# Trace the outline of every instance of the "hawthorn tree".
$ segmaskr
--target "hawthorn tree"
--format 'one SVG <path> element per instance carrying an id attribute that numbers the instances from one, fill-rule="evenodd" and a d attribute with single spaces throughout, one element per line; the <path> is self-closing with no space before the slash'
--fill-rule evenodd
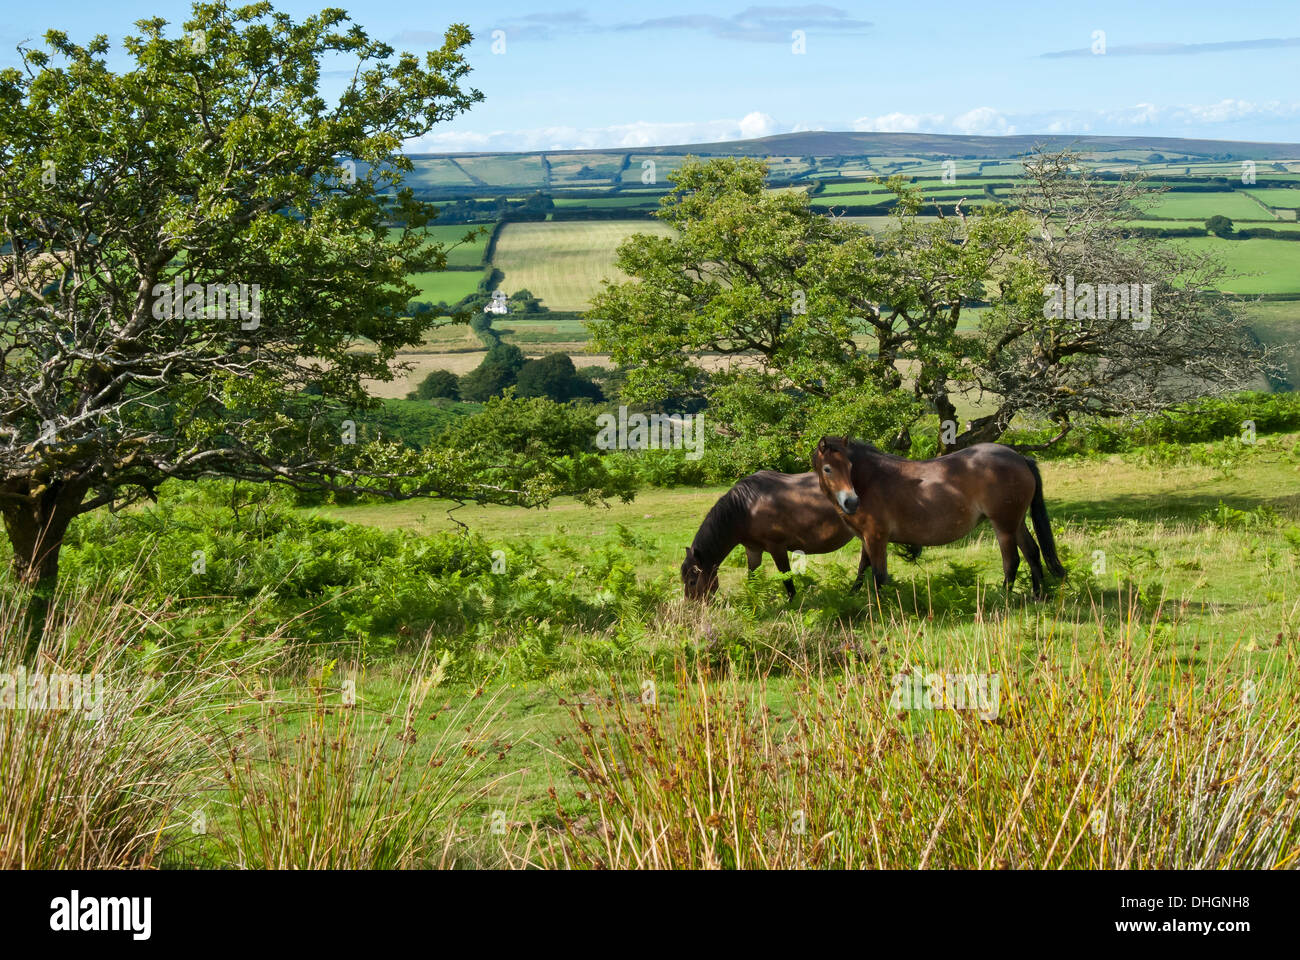
<path id="1" fill-rule="evenodd" d="M 445 251 L 417 231 L 437 212 L 400 185 L 411 165 L 400 145 L 470 108 L 482 95 L 466 86 L 468 28 L 452 25 L 440 47 L 418 57 L 372 39 L 341 10 L 328 9 L 297 22 L 263 2 L 237 8 L 218 0 L 197 4 L 180 30 L 159 19 L 142 20 L 124 44 L 130 68 L 110 71 L 105 36 L 79 46 L 58 30 L 45 34 L 44 49 L 20 48 L 21 66 L 0 73 L 0 508 L 19 576 L 28 581 L 51 581 L 67 526 L 79 513 L 151 497 L 165 480 L 222 477 L 407 497 L 428 494 L 502 502 L 540 503 L 562 482 L 547 463 L 503 463 L 493 455 L 441 449 L 419 453 L 390 444 L 357 441 L 357 423 L 373 405 L 364 381 L 391 379 L 398 349 L 420 343 L 431 319 L 406 310 L 415 289 L 404 276 L 445 267 Z M 333 103 L 319 89 L 327 71 L 347 77 Z M 390 242 L 392 221 L 407 227 Z"/>
<path id="2" fill-rule="evenodd" d="M 1140 179 L 1104 180 L 1091 175 L 1074 152 L 1039 152 L 1025 160 L 1025 185 L 1018 200 L 1022 213 L 1033 221 L 1035 238 L 1026 259 L 990 286 L 991 308 L 952 374 L 955 384 L 986 399 L 989 411 L 970 422 L 962 438 L 970 442 L 999 439 L 1020 412 L 1055 422 L 1062 438 L 1082 416 L 1135 417 L 1157 413 L 1193 399 L 1254 388 L 1267 389 L 1269 375 L 1278 371 L 1273 353 L 1252 334 L 1240 301 L 1218 294 L 1227 272 L 1215 257 L 1183 243 L 1129 235 L 1123 223 L 1152 191 Z"/>

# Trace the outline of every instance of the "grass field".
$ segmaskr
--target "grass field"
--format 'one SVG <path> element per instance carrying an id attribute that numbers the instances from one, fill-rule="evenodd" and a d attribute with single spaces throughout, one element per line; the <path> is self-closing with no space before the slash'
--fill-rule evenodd
<path id="1" fill-rule="evenodd" d="M 1176 230 L 1191 227 L 1199 228 L 1203 227 L 1203 223 L 1185 220 L 1158 220 L 1136 219 L 1124 221 L 1120 225 L 1127 227 L 1151 228 Z M 1240 230 L 1261 228 L 1289 232 L 1300 230 L 1300 224 L 1295 221 L 1284 221 L 1279 220 L 1263 222 L 1243 222 L 1239 224 L 1234 224 L 1234 229 Z"/>
<path id="2" fill-rule="evenodd" d="M 462 157 L 456 159 L 457 164 L 471 177 L 484 184 L 496 186 L 542 186 L 545 181 L 545 174 L 540 155 L 493 155 Z"/>
<path id="3" fill-rule="evenodd" d="M 488 240 L 491 234 L 492 224 L 486 224 L 482 233 L 477 225 L 436 225 L 424 228 L 423 232 L 446 249 L 448 266 L 477 266 L 481 264 Z M 402 233 L 401 228 L 392 228 L 389 232 L 390 240 L 395 238 Z M 477 234 L 471 243 L 462 242 L 464 237 L 471 233 Z"/>
<path id="4" fill-rule="evenodd" d="M 678 556 L 721 488 L 645 491 L 631 504 L 595 509 L 562 501 L 543 511 L 465 507 L 454 516 L 493 543 L 518 548 L 521 529 L 536 550 L 578 570 L 586 557 L 611 548 L 628 557 L 639 580 L 661 582 L 668 598 L 637 636 L 648 658 L 656 649 L 668 658 L 684 636 L 759 630 L 775 645 L 783 635 L 801 637 L 804 657 L 816 657 L 831 635 L 896 664 L 919 663 L 931 668 L 968 669 L 975 662 L 1004 662 L 1009 685 L 1025 684 L 1043 660 L 1049 671 L 1092 660 L 1104 650 L 1157 651 L 1167 676 L 1146 680 L 1162 691 L 1183 671 L 1200 683 L 1222 670 L 1255 677 L 1260 684 L 1281 684 L 1300 629 L 1300 578 L 1294 560 L 1297 547 L 1283 532 L 1300 518 L 1295 436 L 1259 449 L 1235 470 L 1193 465 L 1154 467 L 1137 456 L 1043 467 L 1047 501 L 1074 584 L 1047 604 L 1003 607 L 996 588 L 1000 573 L 996 547 L 986 528 L 950 547 L 928 549 L 915 567 L 891 560 L 896 581 L 883 608 L 827 622 L 818 615 L 832 592 L 844 589 L 857 563 L 853 544 L 832 555 L 809 557 L 796 603 L 785 605 L 767 559 L 756 585 L 746 588 L 739 550 L 724 567 L 718 603 L 698 613 L 674 597 Z M 605 684 L 590 678 L 576 645 L 577 664 L 546 682 L 519 682 L 493 689 L 502 696 L 498 738 L 515 745 L 504 767 L 495 768 L 461 822 L 465 835 L 477 835 L 495 808 L 509 810 L 511 823 L 549 822 L 555 806 L 548 792 L 564 780 L 566 750 L 549 747 L 571 733 L 571 719 L 562 701 L 585 700 Z M 797 711 L 801 684 L 829 692 L 839 673 L 821 679 L 794 666 L 738 675 L 733 693 L 782 715 Z M 455 529 L 444 507 L 432 504 L 334 508 L 327 514 L 350 522 L 423 532 Z M 661 703 L 674 712 L 686 691 L 661 681 Z M 648 664 L 619 681 L 635 689 L 655 669 Z M 1140 584 L 1144 598 L 1135 619 L 1126 585 Z M 970 592 L 966 603 L 951 604 L 955 584 Z M 393 696 L 385 678 L 376 678 L 376 695 Z M 616 819 L 624 814 L 614 802 L 603 816 Z M 898 866 L 915 866 L 905 854 L 893 859 Z"/>
<path id="5" fill-rule="evenodd" d="M 1286 376 L 1293 388 L 1300 387 L 1300 301 L 1282 301 L 1262 302 L 1247 304 L 1246 311 L 1252 329 L 1262 342 L 1277 349 L 1280 353 L 1280 358 L 1286 366 Z"/>
<path id="6" fill-rule="evenodd" d="M 478 271 L 439 271 L 412 275 L 407 279 L 420 290 L 413 299 L 422 302 L 454 304 L 475 291 L 483 275 Z"/>
<path id="7" fill-rule="evenodd" d="M 586 198 L 575 198 L 556 196 L 553 201 L 555 206 L 559 208 L 570 207 L 580 207 L 596 209 L 621 208 L 644 208 L 653 209 L 658 207 L 658 195 L 632 195 L 619 195 L 608 197 Z"/>
<path id="8" fill-rule="evenodd" d="M 1156 197 L 1143 208 L 1143 215 L 1153 219 L 1192 220 L 1203 221 L 1215 215 L 1223 215 L 1234 221 L 1271 221 L 1275 219 L 1261 206 L 1243 193 L 1233 191 L 1220 193 L 1165 193 Z"/>
<path id="9" fill-rule="evenodd" d="M 1293 292 L 1300 288 L 1300 242 L 1287 240 L 1257 238 L 1244 240 L 1232 240 L 1213 237 L 1175 238 L 1169 242 L 1178 244 L 1196 252 L 1209 252 L 1214 254 L 1234 276 L 1225 279 L 1219 287 L 1226 292 L 1249 295 L 1258 294 Z"/>
<path id="10" fill-rule="evenodd" d="M 1271 188 L 1267 189 L 1247 189 L 1245 192 L 1269 206 L 1278 208 L 1295 209 L 1300 208 L 1300 188 Z"/>
<path id="11" fill-rule="evenodd" d="M 584 311 L 604 279 L 618 279 L 620 275 L 614 266 L 616 248 L 623 239 L 637 233 L 667 235 L 672 229 L 656 220 L 638 221 L 612 221 L 513 223 L 504 227 L 497 242 L 494 265 L 506 274 L 501 287 L 509 292 L 527 288 L 551 310 Z"/>

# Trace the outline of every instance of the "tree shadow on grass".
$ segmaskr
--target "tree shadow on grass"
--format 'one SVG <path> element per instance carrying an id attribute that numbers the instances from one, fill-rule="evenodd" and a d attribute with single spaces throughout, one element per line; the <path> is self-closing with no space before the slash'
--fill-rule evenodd
<path id="1" fill-rule="evenodd" d="M 1236 510 L 1251 511 L 1264 507 L 1284 516 L 1300 517 L 1300 493 L 1272 496 L 1247 493 L 1215 493 L 1171 493 L 1155 495 L 1143 493 L 1113 495 L 1100 499 L 1053 498 L 1048 501 L 1048 509 L 1053 521 L 1095 524 L 1126 520 L 1138 520 L 1176 522 L 1195 522 L 1207 512 L 1216 509 L 1220 502 Z"/>

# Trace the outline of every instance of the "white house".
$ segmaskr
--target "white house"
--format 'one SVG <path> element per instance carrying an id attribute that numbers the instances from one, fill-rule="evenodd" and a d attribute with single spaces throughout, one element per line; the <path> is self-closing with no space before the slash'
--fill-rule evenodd
<path id="1" fill-rule="evenodd" d="M 484 313 L 495 314 L 504 314 L 508 313 L 507 298 L 503 291 L 497 290 L 492 293 L 490 302 L 484 308 Z"/>

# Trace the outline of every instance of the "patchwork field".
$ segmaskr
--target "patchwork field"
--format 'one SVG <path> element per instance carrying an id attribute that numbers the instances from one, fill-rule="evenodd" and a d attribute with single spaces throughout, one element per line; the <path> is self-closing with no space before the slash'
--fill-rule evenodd
<path id="1" fill-rule="evenodd" d="M 481 264 L 488 240 L 491 233 L 492 224 L 488 224 L 483 227 L 467 225 L 435 225 L 424 228 L 422 232 L 447 250 L 447 266 L 477 266 Z M 389 232 L 390 240 L 401 235 L 401 228 L 392 228 Z M 465 238 L 471 234 L 475 235 L 468 243 Z"/>
<path id="2" fill-rule="evenodd" d="M 668 235 L 670 227 L 649 219 L 645 221 L 612 221 L 513 223 L 504 227 L 498 240 L 493 264 L 506 275 L 501 287 L 510 292 L 527 288 L 550 309 L 567 311 L 586 310 L 592 295 L 599 290 L 601 281 L 623 278 L 614 265 L 616 247 L 627 237 L 637 233 Z"/>

